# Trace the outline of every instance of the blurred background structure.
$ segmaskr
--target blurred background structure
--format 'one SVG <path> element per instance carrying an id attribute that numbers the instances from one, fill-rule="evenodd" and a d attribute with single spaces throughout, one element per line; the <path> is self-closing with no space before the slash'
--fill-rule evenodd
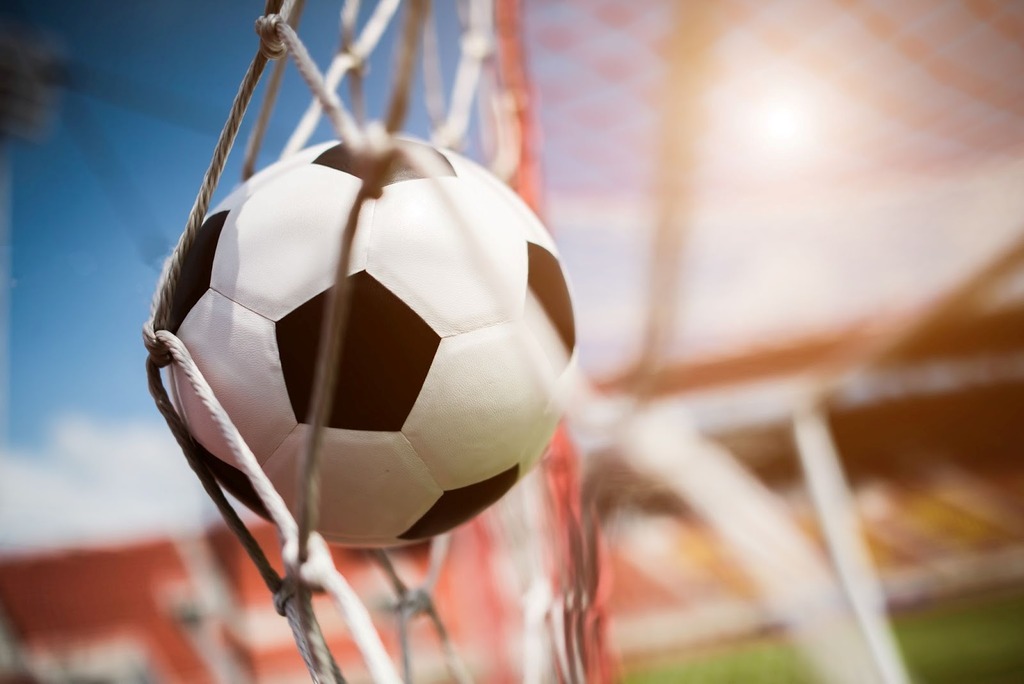
<path id="1" fill-rule="evenodd" d="M 528 104 L 522 149 L 537 156 L 541 206 L 573 279 L 582 370 L 610 405 L 642 388 L 647 403 L 694 441 L 677 442 L 679 478 L 657 478 L 635 452 L 581 424 L 573 427 L 582 455 L 584 500 L 602 524 L 610 642 L 622 679 L 638 682 L 832 682 L 799 643 L 799 615 L 786 617 L 765 587 L 804 582 L 787 547 L 751 525 L 761 501 L 800 533 L 812 565 L 835 575 L 844 551 L 824 531 L 830 515 L 809 483 L 815 431 L 800 432 L 800 410 L 817 407 L 843 469 L 819 478 L 843 515 L 847 493 L 888 609 L 900 655 L 912 682 L 991 684 L 1024 680 L 1024 106 L 1024 6 L 1005 0 L 724 1 L 713 10 L 667 0 L 527 0 L 503 3 L 521 21 L 509 29 L 524 50 L 527 91 L 508 95 Z M 99 10 L 46 2 L 3 7 L 1 92 L 12 92 L 33 49 L 47 55 L 46 80 L 62 86 L 52 117 L 34 142 L 8 142 L 12 214 L 9 434 L 0 457 L 0 681 L 302 681 L 306 674 L 288 631 L 234 539 L 219 527 L 145 393 L 138 333 L 161 262 L 173 244 L 254 41 L 250 26 L 263 4 L 239 1 L 212 6 L 190 2 Z M 477 587 L 486 568 L 472 551 L 491 527 L 474 525 L 457 532 L 437 598 L 455 639 L 482 681 L 505 681 L 488 666 L 494 643 L 515 641 L 521 626 L 493 594 Z M 360 553 L 338 550 L 334 559 L 381 619 L 382 633 L 393 648 L 387 580 Z M 750 497 L 701 499 L 698 452 L 709 444 L 733 464 Z M 310 98 L 290 66 L 260 162 L 273 160 Z M 300 34 L 322 64 L 336 51 L 337 3 L 310 2 Z M 396 30 L 389 28 L 366 81 L 372 112 L 386 97 Z M 414 640 L 422 681 L 444 676 L 428 630 L 418 622 Z M 324 619 L 324 631 L 345 672 L 361 672 L 341 624 Z M 449 7 L 439 21 L 444 72 L 452 78 L 459 20 Z M 671 307 L 652 363 L 644 332 L 655 305 Z M 652 275 L 677 258 L 671 292 L 651 291 Z M 681 230 L 670 254 L 651 250 L 665 222 Z M 424 567 L 426 550 L 415 547 L 395 557 L 402 570 Z M 412 112 L 409 130 L 424 136 L 429 120 L 422 101 Z M 662 216 L 666 188 L 682 200 L 670 220 Z M 687 127 L 673 147 L 673 114 Z M 234 155 L 227 176 L 238 178 L 241 154 Z M 257 527 L 261 539 L 274 546 L 271 528 Z"/>

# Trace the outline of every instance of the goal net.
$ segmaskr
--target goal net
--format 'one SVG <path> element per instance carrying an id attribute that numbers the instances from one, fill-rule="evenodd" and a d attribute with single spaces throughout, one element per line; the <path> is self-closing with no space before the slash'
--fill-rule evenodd
<path id="1" fill-rule="evenodd" d="M 242 82 L 178 246 L 165 268 L 145 335 L 151 392 L 194 470 L 259 569 L 279 612 L 287 617 L 310 674 L 317 681 L 341 681 L 342 674 L 322 635 L 311 597 L 325 592 L 342 616 L 373 681 L 411 681 L 417 672 L 417 625 L 430 624 L 448 677 L 455 681 L 602 682 L 618 676 L 615 651 L 650 654 L 675 644 L 673 628 L 649 623 L 640 637 L 609 629 L 606 604 L 613 568 L 596 512 L 603 498 L 699 518 L 737 566 L 758 608 L 797 650 L 816 680 L 831 682 L 909 682 L 886 616 L 886 607 L 829 426 L 828 402 L 848 371 L 886 357 L 964 297 L 957 290 L 918 317 L 844 355 L 826 358 L 784 402 L 816 532 L 794 517 L 791 506 L 721 442 L 710 439 L 664 387 L 679 354 L 716 345 L 722 336 L 687 335 L 697 304 L 681 295 L 690 287 L 688 250 L 700 236 L 693 224 L 743 220 L 701 213 L 734 193 L 756 210 L 780 199 L 779 189 L 707 152 L 708 139 L 741 156 L 749 142 L 708 133 L 744 108 L 716 85 L 729 67 L 729 46 L 743 40 L 829 59 L 829 50 L 790 35 L 784 11 L 766 12 L 749 3 L 571 2 L 548 5 L 538 0 L 465 0 L 454 4 L 384 0 L 365 8 L 355 0 L 339 5 L 340 42 L 327 63 L 317 64 L 300 37 L 303 0 L 270 0 L 256 23 L 255 56 Z M 244 120 L 249 129 L 241 176 L 248 179 L 263 161 L 292 156 L 320 135 L 338 137 L 351 149 L 368 180 L 354 203 L 338 249 L 341 275 L 363 203 L 381 190 L 376 182 L 397 155 L 429 177 L 436 171 L 431 156 L 413 154 L 394 142 L 418 120 L 428 124 L 415 134 L 478 159 L 540 212 L 546 192 L 555 187 L 562 197 L 549 208 L 555 224 L 572 228 L 563 238 L 581 251 L 609 236 L 588 227 L 627 223 L 636 229 L 629 240 L 609 243 L 634 265 L 633 277 L 594 284 L 584 314 L 607 304 L 622 306 L 603 318 L 632 335 L 594 328 L 592 367 L 601 367 L 605 383 L 577 373 L 565 394 L 564 421 L 540 465 L 493 509 L 454 533 L 437 538 L 419 566 L 380 551 L 372 553 L 394 592 L 394 635 L 383 639 L 369 612 L 336 568 L 316 525 L 319 429 L 323 424 L 347 308 L 344 278 L 337 280 L 317 358 L 318 378 L 310 403 L 316 420 L 303 452 L 298 502 L 291 510 L 269 481 L 181 341 L 168 328 L 169 310 L 181 267 L 207 211 Z M 194 440 L 164 388 L 164 369 L 172 364 L 189 382 L 229 444 L 244 478 L 233 480 Z M 446 571 L 480 579 L 472 591 L 483 606 L 484 656 L 461 654 L 434 596 Z M 313 95 L 281 151 L 267 149 L 264 138 L 289 63 Z M 278 532 L 285 573 L 276 572 L 223 488 L 266 513 Z M 768 117 L 768 137 L 782 142 L 803 124 L 784 101 Z M 866 2 L 839 3 L 878 33 L 891 34 L 892 17 Z M 753 632 L 766 623 L 738 610 L 730 616 L 708 615 L 709 634 L 731 634 L 738 623 Z M 799 205 L 814 173 L 802 170 L 786 205 Z M 786 55 L 762 69 L 792 77 L 799 60 Z M 748 73 L 739 90 L 752 100 L 765 95 L 756 73 Z M 943 127 L 901 107 L 893 108 L 912 127 Z M 836 186 L 848 190 L 857 164 L 845 157 Z M 921 45 L 896 37 L 887 46 L 907 58 Z M 534 79 L 529 52 L 544 54 L 549 70 Z M 856 86 L 860 71 L 833 64 L 828 68 Z M 955 65 L 933 55 L 928 68 L 955 71 Z M 639 568 L 646 582 L 659 583 L 658 571 Z M 542 115 L 535 104 L 538 88 L 546 99 Z M 636 545 L 658 563 L 657 550 Z M 262 103 L 251 105 L 262 81 Z"/>
<path id="2" fill-rule="evenodd" d="M 186 257 L 194 245 L 246 112 L 268 65 L 276 61 L 263 92 L 263 103 L 252 126 L 243 164 L 243 179 L 253 175 L 287 60 L 293 64 L 313 96 L 280 155 L 284 160 L 306 146 L 323 118 L 349 151 L 364 180 L 344 227 L 337 272 L 345 275 L 363 203 L 380 195 L 382 179 L 397 157 L 427 178 L 438 175 L 437 159 L 395 142 L 413 106 L 424 106 L 430 122 L 430 138 L 437 146 L 474 151 L 504 181 L 513 184 L 534 205 L 537 197 L 536 161 L 530 156 L 530 121 L 516 7 L 513 3 L 463 2 L 456 9 L 432 12 L 427 2 L 384 0 L 363 13 L 357 1 L 340 7 L 341 43 L 324 71 L 312 60 L 297 31 L 304 3 L 270 1 L 256 23 L 259 47 L 242 81 L 182 236 L 161 277 L 151 319 L 144 329 L 151 392 L 195 472 L 264 578 L 278 612 L 287 617 L 310 674 L 315 681 L 342 681 L 342 672 L 327 646 L 312 603 L 313 592 L 329 595 L 345 622 L 373 681 L 413 680 L 412 622 L 422 615 L 432 623 L 450 679 L 499 678 L 503 667 L 522 672 L 527 681 L 544 681 L 553 673 L 569 681 L 598 680 L 603 666 L 600 621 L 594 622 L 589 587 L 580 584 L 587 569 L 590 537 L 582 530 L 575 455 L 564 435 L 548 450 L 544 473 L 526 479 L 508 505 L 519 510 L 473 524 L 475 539 L 466 553 L 477 556 L 478 581 L 490 588 L 492 614 L 488 626 L 511 636 L 487 661 L 466 663 L 454 647 L 433 595 L 450 546 L 447 534 L 434 539 L 424 573 L 413 582 L 401 576 L 387 551 L 373 552 L 395 593 L 394 611 L 401 667 L 395 665 L 363 604 L 335 566 L 331 552 L 316 530 L 319 493 L 319 436 L 326 420 L 348 308 L 347 278 L 337 277 L 325 314 L 310 411 L 311 427 L 303 453 L 296 504 L 290 508 L 275 489 L 169 321 Z M 224 467 L 197 442 L 164 387 L 163 369 L 171 365 L 202 403 L 227 443 L 238 469 Z M 225 494 L 225 489 L 268 517 L 277 529 L 285 574 L 278 573 Z M 368 87 L 370 71 L 387 69 L 375 51 L 388 35 L 394 48 L 393 81 L 381 111 L 372 111 L 374 87 Z M 452 39 L 459 47 L 454 69 L 446 68 Z M 531 597 L 525 610 L 518 608 L 517 592 Z M 347 81 L 346 97 L 338 95 L 342 81 Z M 454 207 L 452 221 L 461 221 Z"/>

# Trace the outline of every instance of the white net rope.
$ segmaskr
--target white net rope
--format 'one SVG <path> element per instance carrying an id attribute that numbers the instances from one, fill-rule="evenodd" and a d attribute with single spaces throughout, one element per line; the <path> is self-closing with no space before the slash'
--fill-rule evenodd
<path id="1" fill-rule="evenodd" d="M 399 0 L 381 0 L 361 30 L 356 25 L 360 2 L 348 0 L 341 11 L 341 47 L 325 74 L 320 72 L 295 30 L 303 6 L 302 0 L 268 0 L 264 14 L 255 22 L 260 45 L 242 81 L 178 245 L 164 269 L 143 338 L 150 355 L 147 363 L 150 391 L 192 467 L 228 525 L 241 542 L 273 594 L 276 610 L 287 618 L 312 679 L 319 682 L 344 681 L 328 648 L 311 605 L 314 591 L 328 594 L 343 618 L 373 680 L 379 682 L 402 682 L 365 607 L 334 564 L 327 544 L 315 530 L 318 499 L 318 454 L 323 426 L 330 409 L 340 342 L 344 336 L 348 302 L 346 274 L 359 212 L 365 201 L 381 196 L 381 177 L 398 156 L 428 177 L 437 175 L 436 159 L 394 144 L 408 110 L 420 37 L 423 42 L 425 75 L 435 143 L 457 149 L 465 140 L 484 65 L 493 52 L 493 8 L 490 2 L 464 2 L 459 5 L 462 27 L 461 56 L 449 99 L 442 94 L 436 34 L 424 0 L 406 2 L 391 98 L 382 120 L 368 120 L 363 95 L 363 66 L 398 13 Z M 282 76 L 284 58 L 289 56 L 314 96 L 283 152 L 284 157 L 303 147 L 324 115 L 352 153 L 365 178 L 344 227 L 335 280 L 320 343 L 312 406 L 313 424 L 303 450 L 297 512 L 294 516 L 269 480 L 180 339 L 167 330 L 169 310 L 182 265 L 208 209 L 248 105 L 269 61 L 278 60 L 247 149 L 243 177 L 251 176 Z M 277 530 L 286 574 L 281 578 L 225 496 L 164 387 L 161 369 L 173 364 L 179 369 L 209 412 Z M 421 613 L 432 621 L 452 680 L 469 682 L 469 673 L 453 646 L 432 597 L 448 548 L 447 535 L 432 542 L 429 569 L 421 584 L 411 589 L 399 576 L 385 551 L 376 554 L 394 589 L 405 680 L 412 679 L 407 624 Z M 353 111 L 346 108 L 335 91 L 348 76 Z M 498 130 L 494 138 L 513 141 L 516 137 Z M 515 156 L 507 151 L 494 156 L 505 160 Z"/>
<path id="2" fill-rule="evenodd" d="M 464 145 L 476 105 L 489 126 L 481 126 L 492 170 L 504 180 L 513 175 L 523 135 L 515 115 L 515 94 L 502 87 L 493 63 L 496 9 L 490 0 L 459 2 L 460 56 L 449 94 L 444 93 L 437 26 L 425 1 L 380 0 L 362 26 L 358 26 L 359 2 L 348 0 L 340 11 L 341 47 L 322 73 L 295 32 L 303 1 L 270 0 L 256 27 L 261 42 L 241 85 L 179 243 L 165 269 L 144 335 L 151 392 L 191 465 L 273 593 L 278 612 L 286 616 L 314 681 L 341 681 L 341 673 L 328 650 L 312 607 L 312 592 L 327 592 L 343 617 L 375 681 L 402 681 L 365 608 L 334 565 L 326 543 L 316 532 L 318 448 L 333 392 L 339 344 L 344 336 L 348 303 L 346 277 L 337 277 L 326 310 L 312 401 L 313 425 L 303 449 L 297 514 L 293 516 L 262 470 L 180 340 L 166 329 L 170 304 L 183 259 L 195 239 L 256 86 L 270 61 L 277 61 L 246 151 L 243 178 L 252 174 L 283 72 L 284 57 L 291 59 L 314 96 L 280 154 L 283 158 L 305 147 L 324 116 L 364 170 L 364 181 L 343 229 L 336 277 L 345 275 L 361 206 L 380 194 L 379 179 L 397 156 L 431 178 L 435 158 L 395 144 L 410 103 L 415 68 L 421 66 L 434 144 L 458 149 Z M 884 604 L 848 505 L 848 493 L 818 405 L 834 382 L 826 373 L 814 383 L 806 403 L 794 408 L 795 437 L 829 547 L 827 558 L 788 513 L 777 497 L 722 447 L 703 438 L 655 400 L 649 386 L 668 355 L 668 341 L 681 311 L 679 288 L 692 190 L 685 175 L 667 173 L 658 194 L 658 219 L 652 239 L 649 306 L 635 386 L 624 399 L 607 402 L 577 377 L 565 407 L 575 428 L 593 442 L 611 444 L 650 479 L 672 487 L 727 543 L 765 596 L 769 609 L 787 629 L 825 682 L 907 681 L 885 621 Z M 522 629 L 518 657 L 524 682 L 545 682 L 552 671 L 563 681 L 583 681 L 589 671 L 580 618 L 593 596 L 597 563 L 579 528 L 567 532 L 570 560 L 590 566 L 561 585 L 551 582 L 552 568 L 565 560 L 539 540 L 552 533 L 538 477 L 531 478 L 500 506 L 493 533 L 502 549 L 505 577 L 497 581 L 521 603 Z M 284 578 L 276 572 L 223 493 L 163 387 L 161 369 L 174 363 L 209 411 L 277 529 L 285 568 Z M 678 39 L 671 77 L 676 96 L 665 106 L 660 163 L 667 169 L 689 169 L 701 116 L 691 94 L 701 91 L 705 58 L 714 36 L 697 12 Z M 404 680 L 412 679 L 409 621 L 424 614 L 434 626 L 451 679 L 469 682 L 471 672 L 454 648 L 432 598 L 450 545 L 447 535 L 432 543 L 428 572 L 415 586 L 404 581 L 385 552 L 375 554 L 394 591 Z M 391 98 L 381 119 L 368 117 L 364 86 L 367 61 L 393 22 L 401 22 Z M 337 92 L 347 78 L 351 108 L 346 108 Z M 840 629 L 830 629 L 844 611 L 849 621 Z M 439 186 L 436 192 L 458 216 Z"/>

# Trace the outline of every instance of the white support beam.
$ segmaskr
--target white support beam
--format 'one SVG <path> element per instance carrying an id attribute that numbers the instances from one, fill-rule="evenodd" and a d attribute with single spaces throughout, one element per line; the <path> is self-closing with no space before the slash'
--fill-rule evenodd
<path id="1" fill-rule="evenodd" d="M 857 625 L 870 653 L 880 681 L 886 684 L 909 684 L 909 679 L 887 618 L 885 597 L 876 575 L 858 522 L 854 499 L 844 476 L 836 448 L 820 407 L 806 402 L 796 410 L 794 416 L 794 432 L 799 456 L 813 504 L 816 510 L 825 542 L 837 572 L 839 583 L 850 606 Z"/>

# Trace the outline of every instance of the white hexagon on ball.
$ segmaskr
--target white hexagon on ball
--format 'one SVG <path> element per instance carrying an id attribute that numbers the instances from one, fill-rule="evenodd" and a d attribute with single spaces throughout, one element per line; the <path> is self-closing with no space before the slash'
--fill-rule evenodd
<path id="1" fill-rule="evenodd" d="M 288 400 L 288 395 L 280 369 L 279 355 L 272 321 L 250 311 L 212 290 L 208 290 L 199 300 L 182 323 L 177 334 L 185 345 L 224 409 L 260 463 L 266 461 L 296 425 Z M 176 401 L 193 436 L 208 450 L 237 467 L 221 431 L 181 370 L 173 365 L 171 371 Z"/>
<path id="2" fill-rule="evenodd" d="M 329 428 L 324 431 L 320 464 L 319 530 L 325 539 L 368 546 L 392 545 L 400 541 L 399 536 L 415 524 L 441 496 L 442 492 L 413 448 L 401 433 L 342 430 Z M 284 441 L 263 467 L 286 503 L 294 510 L 297 499 L 298 465 L 310 425 L 299 425 Z"/>
<path id="3" fill-rule="evenodd" d="M 440 336 L 444 337 L 516 319 L 521 314 L 527 274 L 526 247 L 514 225 L 517 217 L 509 211 L 497 211 L 488 194 L 474 193 L 458 176 L 432 179 L 410 180 L 388 186 L 374 208 L 374 217 L 368 243 L 367 270 L 419 314 Z"/>
<path id="4" fill-rule="evenodd" d="M 488 327 L 443 339 L 419 396 L 402 430 L 424 461 L 437 482 L 446 490 L 463 487 L 496 475 L 526 461 L 533 461 L 551 437 L 550 430 L 537 430 L 537 426 L 546 426 L 545 413 L 557 379 L 544 358 L 525 335 L 525 330 L 517 321 Z"/>

